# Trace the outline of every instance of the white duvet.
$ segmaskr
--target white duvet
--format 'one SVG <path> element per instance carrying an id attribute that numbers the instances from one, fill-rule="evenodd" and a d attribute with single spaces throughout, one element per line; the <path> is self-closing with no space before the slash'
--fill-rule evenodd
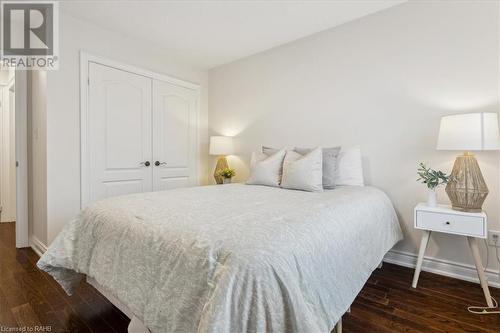
<path id="1" fill-rule="evenodd" d="M 110 198 L 90 205 L 74 220 L 68 223 L 38 263 L 38 267 L 48 272 L 71 294 L 83 274 L 93 278 L 126 305 L 153 332 L 196 332 L 201 333 L 278 332 L 328 333 L 350 305 L 384 255 L 402 236 L 393 205 L 384 193 L 372 187 L 341 187 L 321 193 L 314 193 L 259 186 L 235 184 L 231 185 L 198 187 Z"/>

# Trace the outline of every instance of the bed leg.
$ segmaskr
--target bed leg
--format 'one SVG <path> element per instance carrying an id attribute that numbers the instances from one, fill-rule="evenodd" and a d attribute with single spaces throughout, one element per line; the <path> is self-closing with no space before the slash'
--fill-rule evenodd
<path id="1" fill-rule="evenodd" d="M 342 333 L 342 319 L 341 317 L 335 326 L 335 328 L 333 332 L 336 333 Z"/>
<path id="2" fill-rule="evenodd" d="M 378 269 L 381 269 L 383 265 L 383 261 L 381 261 L 378 266 Z"/>
<path id="3" fill-rule="evenodd" d="M 137 317 L 133 316 L 127 330 L 128 333 L 151 333 L 149 329 L 145 327 L 145 326 Z"/>

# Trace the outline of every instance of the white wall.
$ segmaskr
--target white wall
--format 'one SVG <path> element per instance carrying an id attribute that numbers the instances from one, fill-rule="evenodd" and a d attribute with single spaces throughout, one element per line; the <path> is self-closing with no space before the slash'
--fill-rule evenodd
<path id="1" fill-rule="evenodd" d="M 209 72 L 209 116 L 210 134 L 236 135 L 238 155 L 229 161 L 237 170 L 239 181 L 247 178 L 249 154 L 263 144 L 278 147 L 311 146 L 362 145 L 366 182 L 386 191 L 394 203 L 406 238 L 395 249 L 416 254 L 420 233 L 413 229 L 412 209 L 416 203 L 426 199 L 426 188 L 416 182 L 417 163 L 424 160 L 432 167 L 450 171 L 456 153 L 435 150 L 440 116 L 454 113 L 484 111 L 497 112 L 499 108 L 499 90 L 498 75 L 499 65 L 498 2 L 446 1 L 406 3 L 286 45 L 214 69 Z M 489 228 L 499 230 L 499 154 L 495 152 L 479 152 L 477 156 L 490 191 L 484 207 L 490 217 Z M 433 236 L 427 254 L 435 258 L 473 264 L 464 239 L 440 234 Z M 440 202 L 449 202 L 442 188 L 439 195 Z M 489 266 L 499 269 L 492 252 Z"/>
<path id="2" fill-rule="evenodd" d="M 154 46 L 100 28 L 87 22 L 79 20 L 61 11 L 59 28 L 60 36 L 60 70 L 47 72 L 47 219 L 48 223 L 47 242 L 50 243 L 68 221 L 76 216 L 80 210 L 80 134 L 79 111 L 79 51 L 83 49 L 91 53 L 196 83 L 201 84 L 201 122 L 200 137 L 201 141 L 200 154 L 201 164 L 199 170 L 206 181 L 207 131 L 207 73 L 183 65 L 181 59 L 172 59 L 167 55 L 157 51 Z"/>

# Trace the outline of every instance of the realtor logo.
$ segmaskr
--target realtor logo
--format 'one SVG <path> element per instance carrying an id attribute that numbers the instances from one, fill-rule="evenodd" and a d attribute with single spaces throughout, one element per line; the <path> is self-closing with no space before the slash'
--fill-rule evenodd
<path id="1" fill-rule="evenodd" d="M 39 1 L 35 2 L 19 1 L 2 1 L 1 10 L 2 23 L 0 64 L 4 66 L 9 67 L 15 67 L 19 69 L 57 69 L 57 61 L 58 41 L 57 37 L 58 27 L 58 4 L 54 1 Z"/>

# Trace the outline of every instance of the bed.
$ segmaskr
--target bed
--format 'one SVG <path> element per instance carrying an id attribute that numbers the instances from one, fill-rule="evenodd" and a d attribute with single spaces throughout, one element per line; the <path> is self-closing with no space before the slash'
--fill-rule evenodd
<path id="1" fill-rule="evenodd" d="M 52 275 L 68 294 L 72 294 L 84 277 L 115 301 L 125 307 L 128 315 L 154 333 L 163 332 L 234 333 L 239 332 L 330 332 L 345 313 L 371 274 L 386 254 L 403 236 L 392 204 L 383 192 L 373 187 L 339 187 L 333 190 L 315 193 L 261 186 L 231 184 L 227 185 L 197 187 L 109 198 L 89 205 L 76 219 L 67 224 L 38 263 L 38 267 Z"/>

